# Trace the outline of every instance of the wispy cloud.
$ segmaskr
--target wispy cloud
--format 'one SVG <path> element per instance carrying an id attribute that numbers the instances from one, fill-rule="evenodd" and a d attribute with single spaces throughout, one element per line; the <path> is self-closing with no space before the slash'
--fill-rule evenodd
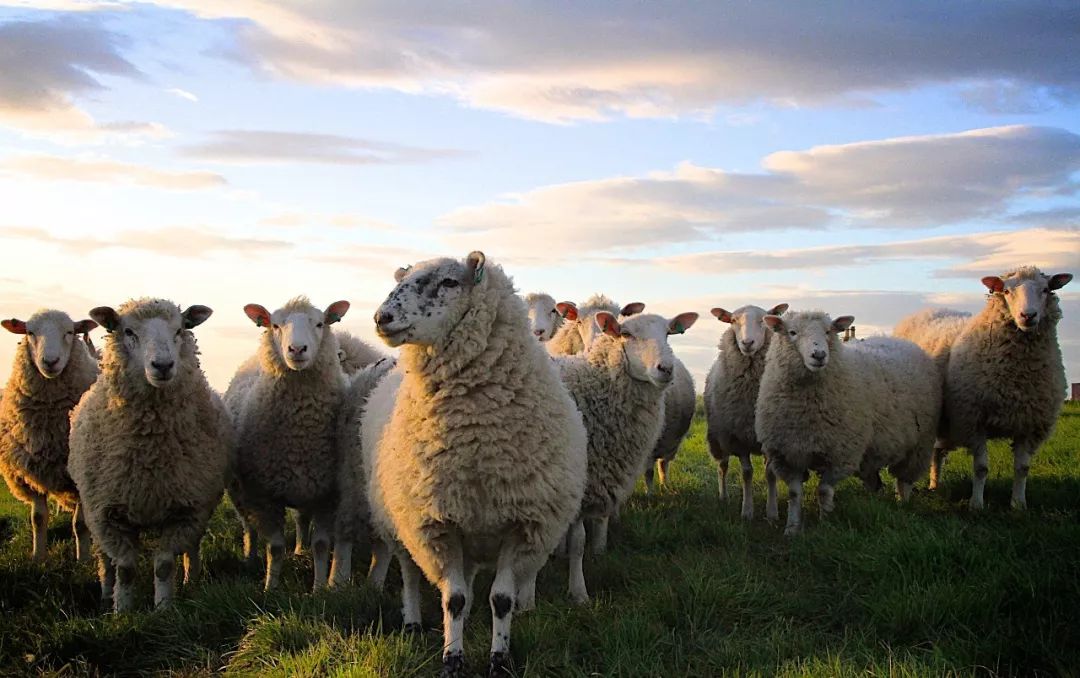
<path id="1" fill-rule="evenodd" d="M 282 240 L 227 236 L 205 229 L 182 226 L 150 230 L 137 230 L 121 231 L 110 237 L 66 237 L 58 236 L 45 229 L 33 227 L 3 226 L 0 230 L 0 239 L 30 240 L 50 244 L 75 255 L 84 255 L 100 250 L 117 248 L 155 253 L 160 255 L 183 258 L 194 258 L 213 253 L 233 252 L 248 255 L 256 255 L 288 250 L 294 247 L 294 243 Z"/>
<path id="2" fill-rule="evenodd" d="M 260 130 L 220 130 L 213 133 L 207 141 L 183 147 L 182 153 L 187 156 L 218 162 L 245 164 L 317 163 L 344 165 L 375 165 L 419 163 L 461 157 L 466 153 L 452 149 L 430 149 L 333 134 Z"/>
<path id="3" fill-rule="evenodd" d="M 199 101 L 199 98 L 192 92 L 179 88 L 173 87 L 165 90 L 165 92 L 182 99 L 195 103 Z"/>
<path id="4" fill-rule="evenodd" d="M 145 165 L 102 159 L 87 159 L 38 154 L 16 155 L 0 162 L 0 173 L 45 181 L 66 181 L 89 182 L 139 186 L 175 190 L 199 190 L 225 186 L 227 182 L 223 176 L 209 171 L 168 171 Z"/>

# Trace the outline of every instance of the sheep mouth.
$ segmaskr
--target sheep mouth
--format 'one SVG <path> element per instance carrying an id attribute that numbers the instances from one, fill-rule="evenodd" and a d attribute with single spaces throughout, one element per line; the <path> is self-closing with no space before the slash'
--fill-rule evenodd
<path id="1" fill-rule="evenodd" d="M 147 374 L 146 377 L 149 384 L 156 388 L 161 388 L 166 386 L 174 380 L 174 375 L 171 374 L 166 376 L 165 375 Z"/>
<path id="2" fill-rule="evenodd" d="M 286 366 L 295 371 L 299 371 L 304 369 L 310 365 L 312 361 L 307 358 L 300 359 L 286 358 L 285 360 Z"/>
<path id="3" fill-rule="evenodd" d="M 821 361 L 813 361 L 806 363 L 807 369 L 812 372 L 817 372 L 822 370 L 826 367 L 828 360 L 823 360 Z"/>
<path id="4" fill-rule="evenodd" d="M 1034 321 L 1020 321 L 1016 323 L 1019 330 L 1023 332 L 1030 332 L 1036 330 L 1038 325 L 1038 320 Z"/>
<path id="5" fill-rule="evenodd" d="M 392 346 L 403 344 L 406 337 L 406 333 L 412 329 L 412 324 L 398 328 L 391 328 L 380 326 L 376 326 L 376 333 L 383 341 Z"/>

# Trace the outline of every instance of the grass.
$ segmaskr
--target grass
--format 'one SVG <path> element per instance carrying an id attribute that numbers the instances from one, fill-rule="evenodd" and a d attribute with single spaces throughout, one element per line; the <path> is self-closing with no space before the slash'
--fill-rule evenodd
<path id="1" fill-rule="evenodd" d="M 655 497 L 635 494 L 615 531 L 609 555 L 586 562 L 586 575 L 594 602 L 574 608 L 565 596 L 565 563 L 550 564 L 540 576 L 537 611 L 515 618 L 512 644 L 516 670 L 520 676 L 857 676 L 1080 675 L 1080 405 L 1069 404 L 1054 436 L 1037 455 L 1030 475 L 1027 513 L 1009 511 L 1012 459 L 1005 445 L 993 444 L 985 513 L 969 513 L 970 457 L 956 452 L 949 458 L 939 492 L 918 491 L 909 507 L 868 493 L 854 480 L 839 487 L 835 516 L 820 524 L 811 505 L 805 533 L 792 541 L 760 517 L 748 526 L 740 520 L 737 498 L 720 505 L 700 417 L 677 458 L 669 486 Z M 67 515 L 52 518 L 48 565 L 30 563 L 27 510 L 0 489 L 0 675 L 130 675 L 150 673 L 190 676 L 216 674 L 302 676 L 429 676 L 438 673 L 440 652 L 439 615 L 435 590 L 425 588 L 424 616 L 432 631 L 417 639 L 400 634 L 396 573 L 386 595 L 359 586 L 314 596 L 304 592 L 312 572 L 309 558 L 291 556 L 280 592 L 260 592 L 260 573 L 247 570 L 239 555 L 240 533 L 228 510 L 220 509 L 203 544 L 207 576 L 163 612 L 150 611 L 150 563 L 140 568 L 141 612 L 121 615 L 102 614 L 93 568 L 75 563 Z M 478 602 L 468 626 L 467 645 L 470 667 L 486 668 L 491 613 Z M 484 602 L 491 575 L 480 575 L 477 600 Z M 759 482 L 756 509 L 763 516 L 763 482 Z"/>

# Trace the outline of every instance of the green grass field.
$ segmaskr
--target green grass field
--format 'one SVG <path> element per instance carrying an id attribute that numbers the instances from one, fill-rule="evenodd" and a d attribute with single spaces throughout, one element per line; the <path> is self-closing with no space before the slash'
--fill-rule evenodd
<path id="1" fill-rule="evenodd" d="M 1005 445 L 992 445 L 987 511 L 975 516 L 967 510 L 971 458 L 961 452 L 950 455 L 941 490 L 932 495 L 921 488 L 909 506 L 899 506 L 888 496 L 872 496 L 851 479 L 839 487 L 836 514 L 820 524 L 812 505 L 804 534 L 791 541 L 760 517 L 748 526 L 739 519 L 738 496 L 721 506 L 716 496 L 715 466 L 707 453 L 700 417 L 676 460 L 671 484 L 656 497 L 636 493 L 614 533 L 610 553 L 585 565 L 593 603 L 573 608 L 565 595 L 566 565 L 557 561 L 541 572 L 537 610 L 514 619 L 512 650 L 519 676 L 649 676 L 1080 675 L 1080 405 L 1067 405 L 1056 434 L 1035 458 L 1028 487 L 1029 512 L 1008 511 L 1013 463 Z M 291 556 L 282 592 L 263 594 L 260 573 L 247 571 L 239 556 L 240 532 L 230 513 L 220 509 L 204 542 L 205 581 L 181 592 L 171 610 L 150 611 L 151 567 L 144 562 L 139 581 L 144 611 L 125 615 L 102 614 L 93 568 L 74 563 L 68 516 L 56 516 L 51 523 L 48 565 L 29 562 L 29 526 L 25 508 L 0 489 L 0 675 L 213 674 L 315 676 L 431 676 L 440 669 L 440 618 L 435 590 L 427 586 L 424 614 L 431 631 L 419 638 L 401 635 L 396 565 L 385 595 L 360 586 L 315 596 L 305 592 L 312 573 L 309 558 Z M 486 669 L 491 624 L 485 596 L 491 577 L 481 576 L 467 638 L 468 661 L 473 669 Z M 763 475 L 759 464 L 757 514 L 763 515 Z"/>

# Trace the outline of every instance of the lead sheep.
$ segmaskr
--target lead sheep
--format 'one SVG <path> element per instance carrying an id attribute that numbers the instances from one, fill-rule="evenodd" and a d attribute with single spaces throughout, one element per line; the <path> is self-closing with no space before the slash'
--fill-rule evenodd
<path id="1" fill-rule="evenodd" d="M 941 381 L 932 360 L 915 344 L 901 339 L 883 338 L 843 344 L 839 335 L 853 323 L 852 315 L 831 319 L 826 313 L 814 311 L 765 316 L 764 322 L 776 335 L 769 346 L 755 412 L 755 431 L 770 465 L 790 488 L 786 534 L 793 535 L 800 531 L 804 473 L 813 470 L 820 474 L 818 494 L 822 516 L 833 511 L 835 485 L 855 472 L 872 488 L 879 485 L 878 470 L 887 466 L 896 478 L 898 498 L 908 500 L 913 484 L 928 468 L 941 408 Z"/>
<path id="2" fill-rule="evenodd" d="M 154 562 L 154 602 L 158 607 L 172 600 L 176 556 L 185 555 L 185 584 L 194 580 L 199 572 L 199 543 L 210 517 L 222 496 L 232 454 L 232 428 L 227 411 L 200 368 L 193 328 L 207 320 L 212 310 L 195 304 L 183 310 L 167 300 L 145 298 L 129 301 L 117 308 L 99 307 L 90 311 L 91 317 L 107 330 L 99 377 L 72 413 L 68 469 L 77 488 L 88 525 L 99 551 L 99 572 L 104 600 L 112 599 L 116 612 L 134 607 L 134 578 L 140 538 L 145 531 L 158 533 Z"/>
<path id="3" fill-rule="evenodd" d="M 363 450 L 367 463 L 373 522 L 389 542 L 399 541 L 442 596 L 444 632 L 443 676 L 464 673 L 463 628 L 472 597 L 472 581 L 478 567 L 494 567 L 495 575 L 489 598 L 493 622 L 489 672 L 499 674 L 507 668 L 512 610 L 532 607 L 534 592 L 527 589 L 580 508 L 586 469 L 586 434 L 580 416 L 543 347 L 531 333 L 524 304 L 501 268 L 487 263 L 482 252 L 472 252 L 464 260 L 434 259 L 396 272 L 397 285 L 375 314 L 377 332 L 391 346 L 401 346 L 399 367 L 373 391 L 362 421 Z M 415 582 L 406 581 L 402 596 L 413 597 Z"/>
<path id="4" fill-rule="evenodd" d="M 90 319 L 73 322 L 66 313 L 56 310 L 38 310 L 26 322 L 16 318 L 2 320 L 2 327 L 23 337 L 15 351 L 11 374 L 3 391 L 3 399 L 0 405 L 0 472 L 14 497 L 29 505 L 32 536 L 32 559 L 45 559 L 47 546 L 48 498 L 52 497 L 64 510 L 71 512 L 77 559 L 86 560 L 90 553 L 90 536 L 79 504 L 77 490 L 67 470 L 70 412 L 97 378 L 97 363 L 84 342 L 76 338 L 79 333 L 85 336 L 98 325 Z"/>
<path id="5" fill-rule="evenodd" d="M 721 336 L 718 355 L 707 376 L 704 391 L 704 402 L 707 426 L 707 441 L 710 453 L 717 462 L 719 499 L 727 499 L 727 477 L 729 457 L 736 456 L 740 460 L 742 480 L 742 517 L 749 521 L 753 516 L 753 476 L 752 455 L 761 455 L 761 447 L 755 431 L 755 410 L 768 347 L 773 335 L 762 319 L 767 315 L 781 316 L 787 309 L 788 304 L 779 304 L 767 310 L 751 305 L 741 307 L 732 312 L 718 307 L 711 310 L 712 315 L 731 326 Z M 767 498 L 765 515 L 771 520 L 778 518 L 776 476 L 766 461 Z"/>

